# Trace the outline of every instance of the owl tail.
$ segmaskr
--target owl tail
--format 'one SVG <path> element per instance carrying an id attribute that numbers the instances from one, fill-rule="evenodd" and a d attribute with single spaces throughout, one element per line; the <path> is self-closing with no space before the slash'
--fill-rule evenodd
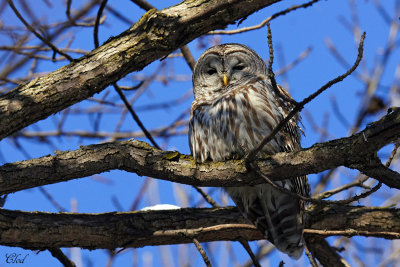
<path id="1" fill-rule="evenodd" d="M 302 204 L 296 199 L 271 187 L 269 184 L 261 184 L 263 185 L 240 187 L 233 187 L 225 189 L 242 212 L 244 216 L 252 222 L 258 229 L 264 233 L 265 238 L 275 245 L 277 249 L 287 254 L 294 259 L 300 258 L 304 250 L 303 233 L 303 216 L 304 212 L 302 208 Z"/>

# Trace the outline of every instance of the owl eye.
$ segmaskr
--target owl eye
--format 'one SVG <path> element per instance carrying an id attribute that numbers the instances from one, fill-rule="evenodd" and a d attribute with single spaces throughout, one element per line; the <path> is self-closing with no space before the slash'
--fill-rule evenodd
<path id="1" fill-rule="evenodd" d="M 212 75 L 218 72 L 217 71 L 216 69 L 209 69 L 207 72 L 208 75 Z"/>
<path id="2" fill-rule="evenodd" d="M 237 65 L 233 67 L 233 70 L 238 71 L 242 70 L 246 67 L 243 65 Z"/>

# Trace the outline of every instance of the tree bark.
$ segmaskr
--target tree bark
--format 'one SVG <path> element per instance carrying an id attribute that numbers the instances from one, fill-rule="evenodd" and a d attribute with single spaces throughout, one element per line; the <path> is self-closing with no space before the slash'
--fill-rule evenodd
<path id="1" fill-rule="evenodd" d="M 144 142 L 134 141 L 123 141 L 84 146 L 74 151 L 56 152 L 56 155 L 7 164 L 0 166 L 0 194 L 4 194 L 43 185 L 84 177 L 115 169 L 123 170 L 137 174 L 180 183 L 199 186 L 233 186 L 262 183 L 266 181 L 247 170 L 243 160 L 233 160 L 224 162 L 196 164 L 191 156 L 182 154 L 176 151 L 161 151 Z M 257 163 L 261 171 L 270 178 L 276 180 L 320 172 L 341 166 L 357 169 L 366 175 L 381 181 L 391 187 L 400 189 L 400 174 L 384 166 L 376 156 L 377 151 L 384 146 L 399 139 L 400 133 L 400 109 L 397 108 L 377 122 L 371 124 L 363 131 L 350 137 L 338 139 L 323 143 L 316 144 L 309 148 L 286 153 L 278 153 L 258 160 Z"/>
<path id="2" fill-rule="evenodd" d="M 161 245 L 185 243 L 191 243 L 194 238 L 201 242 L 205 242 L 225 240 L 236 241 L 240 239 L 249 240 L 263 239 L 263 234 L 245 220 L 235 207 L 226 208 L 162 210 L 158 211 L 115 212 L 99 214 L 86 214 L 27 212 L 0 209 L 0 245 L 15 246 L 31 249 L 45 249 L 51 247 L 79 247 L 91 249 L 105 248 L 110 249 L 121 247 L 141 247 L 151 245 Z M 345 229 L 352 230 L 353 235 L 358 235 L 382 237 L 391 239 L 400 237 L 400 209 L 391 209 L 343 206 L 333 207 L 315 208 L 309 212 L 305 233 L 306 237 L 326 237 L 317 232 L 328 232 L 337 229 Z M 330 235 L 348 235 L 344 232 Z"/>
<path id="3" fill-rule="evenodd" d="M 33 80 L 26 84 L 18 87 L 0 97 L 0 140 L 25 127 L 32 124 L 102 91 L 109 85 L 117 81 L 131 72 L 140 70 L 153 61 L 166 56 L 170 53 L 198 37 L 214 29 L 224 28 L 237 20 L 281 0 L 256 0 L 248 1 L 244 5 L 242 0 L 204 0 L 192 1 L 188 0 L 169 8 L 158 11 L 153 9 L 148 12 L 132 27 L 119 35 L 110 39 L 101 46 L 90 53 L 47 75 Z"/>

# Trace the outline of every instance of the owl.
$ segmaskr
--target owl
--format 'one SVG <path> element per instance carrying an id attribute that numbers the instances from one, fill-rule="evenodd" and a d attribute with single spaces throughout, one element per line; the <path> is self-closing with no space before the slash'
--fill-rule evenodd
<path id="1" fill-rule="evenodd" d="M 189 145 L 195 162 L 203 162 L 209 159 L 215 162 L 242 158 L 259 144 L 289 112 L 293 105 L 282 99 L 280 95 L 290 96 L 282 87 L 278 86 L 281 94 L 275 92 L 267 75 L 266 65 L 256 52 L 244 45 L 238 44 L 225 44 L 212 47 L 205 51 L 198 60 L 193 71 L 193 80 L 194 100 L 191 106 L 191 116 L 189 124 Z M 251 222 L 281 251 L 296 259 L 302 255 L 304 246 L 303 236 L 305 203 L 274 188 L 268 183 L 251 186 L 229 187 L 224 188 L 244 216 Z M 269 143 L 264 146 L 260 154 L 269 155 L 279 152 L 294 150 L 300 148 L 300 136 L 301 130 L 298 124 L 299 117 L 294 117 Z M 306 175 L 301 177 L 291 178 L 275 182 L 280 186 L 304 196 L 309 196 L 309 187 Z"/>

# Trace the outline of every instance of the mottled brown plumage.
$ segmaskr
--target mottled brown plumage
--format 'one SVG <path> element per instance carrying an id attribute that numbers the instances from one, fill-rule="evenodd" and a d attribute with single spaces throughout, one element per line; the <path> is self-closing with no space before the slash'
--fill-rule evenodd
<path id="1" fill-rule="evenodd" d="M 192 104 L 189 128 L 189 144 L 194 160 L 203 162 L 208 159 L 215 161 L 222 161 L 234 158 L 240 158 L 257 146 L 289 112 L 292 104 L 286 102 L 275 93 L 268 78 L 265 63 L 254 51 L 244 45 L 236 44 L 227 44 L 212 47 L 203 53 L 196 64 L 193 75 L 193 82 L 195 99 Z M 225 189 L 243 214 L 262 231 L 267 239 L 274 243 L 277 248 L 295 258 L 302 256 L 303 248 L 304 203 L 273 188 L 268 183 L 254 186 L 230 187 Z M 300 148 L 300 129 L 297 124 L 298 117 L 291 120 L 262 150 L 262 154 L 273 154 L 278 152 L 294 150 Z M 309 188 L 306 176 L 277 181 L 280 186 L 305 196 L 309 196 Z M 282 94 L 291 97 L 282 87 L 278 87 Z"/>

